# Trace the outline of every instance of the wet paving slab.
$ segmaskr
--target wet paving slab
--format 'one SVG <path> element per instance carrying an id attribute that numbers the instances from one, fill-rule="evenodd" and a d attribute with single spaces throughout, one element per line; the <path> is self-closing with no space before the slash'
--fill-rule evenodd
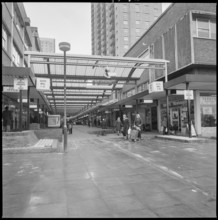
<path id="1" fill-rule="evenodd" d="M 54 153 L 15 155 L 3 155 L 3 217 L 84 217 L 184 217 L 216 217 L 216 211 L 216 164 L 214 157 L 216 143 L 212 142 L 204 149 L 203 145 L 194 143 L 177 143 L 157 140 L 143 134 L 143 140 L 136 143 L 124 140 L 115 134 L 108 134 L 104 136 L 97 136 L 88 132 L 93 128 L 82 126 L 74 126 L 72 135 L 68 135 L 68 146 L 67 153 Z M 189 148 L 198 150 L 184 150 Z M 214 172 L 209 173 L 212 167 Z M 206 162 L 202 166 L 202 160 Z M 202 155 L 207 158 L 202 159 Z M 202 154 L 197 153 L 200 150 Z M 180 167 L 184 169 L 175 169 Z"/>

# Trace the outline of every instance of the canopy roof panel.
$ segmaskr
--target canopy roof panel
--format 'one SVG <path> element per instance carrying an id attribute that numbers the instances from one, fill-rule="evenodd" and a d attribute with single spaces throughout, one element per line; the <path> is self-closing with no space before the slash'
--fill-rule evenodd
<path id="1" fill-rule="evenodd" d="M 105 98 L 111 95 L 113 91 L 122 89 L 127 82 L 139 80 L 145 69 L 152 68 L 160 68 L 164 72 L 165 65 L 168 61 L 160 59 L 150 59 L 126 57 L 104 56 L 82 55 L 75 55 L 66 53 L 66 92 L 67 108 L 68 114 L 77 114 L 94 104 L 97 105 Z M 64 107 L 64 54 L 56 53 L 44 53 L 40 52 L 26 51 L 25 53 L 28 57 L 31 69 L 36 77 L 41 77 L 50 78 L 50 91 L 43 92 L 53 109 L 57 113 L 63 113 Z M 108 78 L 105 69 L 113 74 L 116 73 L 110 78 Z M 68 108 L 68 106 L 72 106 L 72 108 Z"/>

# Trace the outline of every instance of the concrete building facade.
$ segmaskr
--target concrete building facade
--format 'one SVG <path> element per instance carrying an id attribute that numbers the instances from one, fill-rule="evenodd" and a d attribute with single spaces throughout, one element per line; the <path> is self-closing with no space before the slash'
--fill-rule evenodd
<path id="1" fill-rule="evenodd" d="M 91 3 L 92 29 L 92 54 L 95 55 L 121 56 L 132 46 L 157 18 L 161 15 L 162 11 L 162 7 L 161 3 L 96 3 Z"/>
<path id="2" fill-rule="evenodd" d="M 11 130 L 17 130 L 28 129 L 28 127 L 31 111 L 33 116 L 34 112 L 35 113 L 33 109 L 30 109 L 30 101 L 35 100 L 32 104 L 38 104 L 38 116 L 39 114 L 39 105 L 43 111 L 46 109 L 46 102 L 43 95 L 36 90 L 35 78 L 30 68 L 30 63 L 27 56 L 23 55 L 25 51 L 40 51 L 39 37 L 37 27 L 30 27 L 30 20 L 26 13 L 23 3 L 15 2 L 2 2 L 2 71 L 2 86 L 3 90 L 2 95 L 2 111 L 5 105 L 8 105 L 13 114 L 13 120 L 11 126 Z M 14 78 L 27 78 L 28 86 L 28 90 L 22 90 L 18 91 L 14 89 Z M 21 98 L 22 102 L 19 102 Z"/>
<path id="3" fill-rule="evenodd" d="M 165 59 L 170 61 L 167 66 L 167 82 L 165 82 L 164 74 L 157 71 L 150 73 L 153 77 L 149 79 L 149 74 L 145 71 L 141 78 L 137 83 L 137 86 L 127 85 L 123 88 L 122 94 L 122 98 L 132 97 L 134 100 L 134 95 L 141 92 L 141 99 L 150 96 L 153 100 L 153 104 L 139 105 L 138 110 L 143 117 L 144 124 L 149 126 L 151 130 L 157 130 L 161 131 L 161 122 L 163 118 L 167 113 L 167 104 L 169 109 L 169 123 L 176 126 L 180 134 L 185 135 L 187 126 L 188 108 L 188 101 L 184 99 L 184 90 L 193 90 L 194 96 L 193 100 L 190 100 L 190 118 L 198 135 L 203 136 L 216 136 L 216 56 L 216 3 L 190 3 L 186 4 L 180 3 L 173 3 L 158 19 L 128 51 L 124 56 L 135 57 L 143 57 Z M 165 96 L 159 94 L 151 95 L 148 91 L 148 84 L 154 81 L 164 81 Z M 130 116 L 134 113 L 136 109 L 128 110 Z"/>
<path id="4" fill-rule="evenodd" d="M 49 38 L 40 38 L 41 51 L 43 52 L 54 53 L 55 53 L 55 39 Z"/>

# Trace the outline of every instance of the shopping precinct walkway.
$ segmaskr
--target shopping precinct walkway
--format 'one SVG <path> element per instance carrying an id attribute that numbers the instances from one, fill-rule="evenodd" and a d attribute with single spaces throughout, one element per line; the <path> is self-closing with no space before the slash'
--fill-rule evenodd
<path id="1" fill-rule="evenodd" d="M 202 143 L 185 143 L 154 138 L 155 134 L 143 133 L 141 142 L 132 142 L 114 134 L 108 134 L 104 136 L 99 136 L 93 133 L 96 128 L 79 125 L 73 127 L 73 134 L 68 136 L 68 144 L 67 153 L 43 153 L 21 154 L 3 154 L 3 217 L 76 217 L 193 217 L 216 217 L 216 140 L 212 140 Z"/>

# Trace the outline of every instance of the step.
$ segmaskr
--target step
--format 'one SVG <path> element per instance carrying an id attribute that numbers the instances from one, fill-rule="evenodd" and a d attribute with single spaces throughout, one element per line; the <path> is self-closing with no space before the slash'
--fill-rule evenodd
<path id="1" fill-rule="evenodd" d="M 57 139 L 40 139 L 35 145 L 28 147 L 21 147 L 7 148 L 3 149 L 3 153 L 37 153 L 46 153 L 55 152 L 59 152 L 58 141 Z"/>

